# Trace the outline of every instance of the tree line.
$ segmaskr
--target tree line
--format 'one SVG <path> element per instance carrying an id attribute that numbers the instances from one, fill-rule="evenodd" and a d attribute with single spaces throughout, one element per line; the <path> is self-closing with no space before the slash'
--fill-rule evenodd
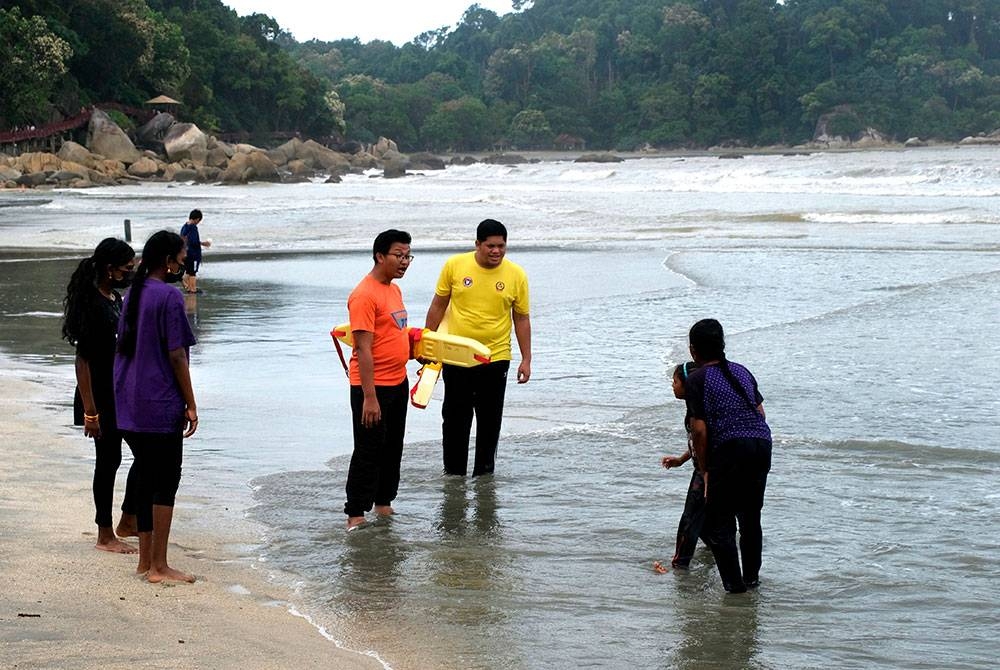
<path id="1" fill-rule="evenodd" d="M 792 144 L 810 139 L 821 116 L 832 133 L 853 136 L 870 127 L 901 140 L 913 136 L 951 140 L 1000 128 L 1000 4 L 994 0 L 528 0 L 514 2 L 516 11 L 503 16 L 473 4 L 455 25 L 420 34 L 404 45 L 355 39 L 297 42 L 267 15 L 240 17 L 216 0 L 40 0 L 1 3 L 13 9 L 0 9 L 0 74 L 8 81 L 3 49 L 28 49 L 32 72 L 12 72 L 10 81 L 26 83 L 0 105 L 0 116 L 12 122 L 21 114 L 81 98 L 135 101 L 148 94 L 177 92 L 193 120 L 209 129 L 253 131 L 295 129 L 308 133 L 338 132 L 365 142 L 389 136 L 404 150 L 480 150 L 492 147 L 549 148 L 557 138 L 595 148 L 702 147 L 726 143 L 751 145 Z"/>

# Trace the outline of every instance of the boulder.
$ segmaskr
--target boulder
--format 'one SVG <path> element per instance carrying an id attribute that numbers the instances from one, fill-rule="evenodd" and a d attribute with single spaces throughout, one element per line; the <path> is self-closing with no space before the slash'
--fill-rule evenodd
<path id="1" fill-rule="evenodd" d="M 432 154 L 424 152 L 409 155 L 410 165 L 410 169 L 433 170 L 445 170 L 445 164 L 442 159 Z"/>
<path id="2" fill-rule="evenodd" d="M 874 128 L 868 127 L 861 134 L 858 138 L 854 140 L 853 145 L 858 148 L 870 148 L 883 147 L 889 144 L 889 139 L 882 134 L 881 132 Z"/>
<path id="3" fill-rule="evenodd" d="M 4 165 L 0 165 L 0 182 L 14 182 L 22 176 L 22 172 L 12 167 Z"/>
<path id="4" fill-rule="evenodd" d="M 92 113 L 89 124 L 86 145 L 91 152 L 100 154 L 106 158 L 120 161 L 127 164 L 132 163 L 139 159 L 140 155 L 133 143 L 117 124 L 104 112 L 95 108 Z"/>
<path id="5" fill-rule="evenodd" d="M 573 161 L 576 163 L 619 163 L 624 161 L 624 158 L 610 153 L 592 153 L 581 155 Z"/>
<path id="6" fill-rule="evenodd" d="M 48 175 L 43 172 L 34 172 L 23 174 L 14 180 L 17 185 L 32 188 L 40 185 L 46 182 Z"/>
<path id="7" fill-rule="evenodd" d="M 380 137 L 377 141 L 371 148 L 369 152 L 378 158 L 382 158 L 384 154 L 390 151 L 394 152 L 398 152 L 397 144 L 392 140 L 384 137 Z"/>
<path id="8" fill-rule="evenodd" d="M 346 173 L 350 171 L 351 164 L 347 157 L 324 146 L 312 140 L 308 140 L 299 147 L 296 154 L 296 158 L 312 163 L 314 167 L 323 169 L 329 172 Z"/>
<path id="9" fill-rule="evenodd" d="M 911 137 L 904 142 L 904 147 L 913 148 L 925 147 L 929 144 L 927 142 L 918 137 Z"/>
<path id="10" fill-rule="evenodd" d="M 211 166 L 202 166 L 197 169 L 195 180 L 201 183 L 206 183 L 218 181 L 221 171 L 219 168 Z"/>
<path id="11" fill-rule="evenodd" d="M 234 148 L 236 153 L 249 154 L 255 152 L 262 151 L 259 147 L 246 143 L 237 143 Z"/>
<path id="12" fill-rule="evenodd" d="M 464 156 L 457 156 L 453 157 L 450 161 L 451 165 L 464 166 L 471 165 L 480 162 L 475 157 L 468 155 Z"/>
<path id="13" fill-rule="evenodd" d="M 176 182 L 192 182 L 198 180 L 199 174 L 197 170 L 188 168 L 178 168 L 173 170 L 169 174 L 165 172 L 164 176 L 171 181 Z"/>
<path id="14" fill-rule="evenodd" d="M 382 155 L 383 177 L 388 178 L 396 178 L 404 176 L 407 170 L 410 166 L 410 162 L 408 157 L 393 150 L 389 150 Z"/>
<path id="15" fill-rule="evenodd" d="M 308 177 L 312 175 L 314 171 L 306 162 L 298 159 L 289 161 L 285 167 L 292 176 L 304 176 Z"/>
<path id="16" fill-rule="evenodd" d="M 1000 137 L 982 135 L 980 136 L 972 136 L 964 138 L 959 142 L 960 145 L 983 146 L 997 145 L 1000 144 Z"/>
<path id="17" fill-rule="evenodd" d="M 137 141 L 143 146 L 147 146 L 160 143 L 165 137 L 170 128 L 177 122 L 171 114 L 160 112 L 147 122 L 137 129 L 136 134 Z"/>
<path id="18" fill-rule="evenodd" d="M 335 173 L 331 175 L 326 179 L 324 183 L 341 183 L 342 179 L 340 175 Z"/>
<path id="19" fill-rule="evenodd" d="M 68 161 L 85 166 L 89 168 L 94 168 L 98 159 L 87 149 L 83 146 L 73 141 L 66 141 L 61 146 L 57 156 L 64 161 Z"/>
<path id="20" fill-rule="evenodd" d="M 95 170 L 103 174 L 116 179 L 123 178 L 128 176 L 123 163 L 119 161 L 107 159 L 100 159 L 95 166 Z"/>
<path id="21" fill-rule="evenodd" d="M 160 171 L 160 167 L 155 160 L 144 156 L 129 166 L 126 172 L 133 176 L 141 178 L 149 178 L 157 175 Z"/>
<path id="22" fill-rule="evenodd" d="M 293 160 L 301 159 L 300 151 L 303 144 L 302 140 L 298 138 L 294 138 L 269 151 L 268 154 L 272 161 L 277 165 L 282 166 Z"/>
<path id="23" fill-rule="evenodd" d="M 222 170 L 218 177 L 219 181 L 225 184 L 241 184 L 247 182 L 246 174 L 248 171 L 247 154 L 237 154 L 231 158 L 226 168 Z"/>
<path id="24" fill-rule="evenodd" d="M 86 170 L 82 173 L 62 169 L 55 172 L 49 176 L 48 181 L 52 181 L 60 183 L 65 183 L 78 180 L 83 180 L 86 175 Z"/>
<path id="25" fill-rule="evenodd" d="M 227 155 L 225 148 L 221 146 L 216 146 L 216 147 L 208 150 L 204 163 L 204 165 L 220 168 L 225 168 L 227 165 L 231 154 Z"/>
<path id="26" fill-rule="evenodd" d="M 53 154 L 45 152 L 29 152 L 20 155 L 16 158 L 13 166 L 24 174 L 48 171 L 55 171 L 61 169 L 62 163 L 61 159 L 57 156 Z"/>
<path id="27" fill-rule="evenodd" d="M 70 161 L 64 160 L 62 163 L 61 170 L 69 172 L 79 175 L 82 178 L 87 178 L 91 170 L 88 166 Z"/>
<path id="28" fill-rule="evenodd" d="M 187 123 L 180 123 L 172 125 L 163 139 L 164 148 L 168 158 L 172 163 L 185 159 L 190 160 L 196 164 L 204 164 L 207 156 L 207 136 L 195 124 Z"/>
<path id="29" fill-rule="evenodd" d="M 517 154 L 512 154 L 502 153 L 500 154 L 493 154 L 484 158 L 484 163 L 503 165 L 513 165 L 529 163 L 530 161 L 526 158 Z"/>
<path id="30" fill-rule="evenodd" d="M 366 152 L 359 152 L 348 157 L 352 169 L 357 170 L 365 170 L 374 168 L 378 166 L 378 161 L 373 155 Z"/>
<path id="31" fill-rule="evenodd" d="M 219 176 L 220 181 L 229 184 L 246 183 L 252 181 L 259 181 L 280 182 L 281 179 L 276 167 L 263 151 L 259 150 L 251 153 L 239 153 L 232 158 L 227 167 Z"/>

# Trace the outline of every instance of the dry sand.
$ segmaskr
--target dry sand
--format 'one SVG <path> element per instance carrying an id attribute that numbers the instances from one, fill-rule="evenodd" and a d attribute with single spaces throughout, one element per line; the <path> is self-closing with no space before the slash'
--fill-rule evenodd
<path id="1" fill-rule="evenodd" d="M 183 484 L 171 537 L 170 560 L 173 565 L 198 576 L 194 585 L 152 585 L 134 575 L 136 556 L 110 554 L 93 549 L 96 538 L 90 489 L 92 460 L 86 457 L 88 441 L 80 435 L 69 436 L 50 426 L 57 420 L 40 403 L 44 391 L 38 383 L 8 375 L 11 363 L 0 361 L 0 580 L 0 668 L 75 668 L 198 668 L 251 670 L 258 668 L 383 668 L 378 659 L 341 649 L 306 620 L 290 613 L 283 587 L 269 582 L 245 561 L 225 560 L 223 541 L 185 530 Z M 120 487 L 114 503 L 120 504 Z"/>

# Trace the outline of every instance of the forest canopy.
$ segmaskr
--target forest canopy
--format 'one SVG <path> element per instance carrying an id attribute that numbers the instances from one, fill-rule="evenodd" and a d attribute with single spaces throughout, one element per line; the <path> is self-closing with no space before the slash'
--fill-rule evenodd
<path id="1" fill-rule="evenodd" d="M 314 135 L 340 134 L 366 143 L 386 135 L 404 150 L 480 150 L 494 147 L 551 148 L 556 141 L 595 148 L 701 147 L 727 143 L 751 145 L 792 144 L 810 139 L 821 116 L 831 132 L 851 136 L 871 127 L 899 140 L 913 136 L 952 140 L 1000 128 L 1000 3 L 995 0 L 539 0 L 515 3 L 516 11 L 503 16 L 473 4 L 454 26 L 423 33 L 404 45 L 352 39 L 298 43 L 271 18 L 260 14 L 240 17 L 217 0 L 28 0 L 0 3 L 0 72 L 4 86 L 0 117 L 9 125 L 39 121 L 106 99 L 134 105 L 161 93 L 183 100 L 182 116 L 210 130 L 262 132 L 291 129 Z"/>

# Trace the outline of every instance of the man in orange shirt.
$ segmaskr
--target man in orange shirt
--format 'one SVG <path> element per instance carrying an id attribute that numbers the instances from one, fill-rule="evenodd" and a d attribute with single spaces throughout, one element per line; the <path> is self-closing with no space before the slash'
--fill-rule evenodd
<path id="1" fill-rule="evenodd" d="M 399 287 L 392 281 L 403 277 L 413 257 L 410 253 L 411 236 L 407 232 L 391 229 L 378 234 L 373 245 L 374 267 L 353 290 L 348 299 L 348 309 L 354 344 L 349 369 L 354 445 L 347 481 L 345 510 L 348 531 L 365 523 L 365 513 L 373 509 L 380 516 L 392 515 L 391 503 L 397 495 L 408 399 L 407 363 L 410 358 L 410 343 L 407 324 L 407 314 Z"/>

